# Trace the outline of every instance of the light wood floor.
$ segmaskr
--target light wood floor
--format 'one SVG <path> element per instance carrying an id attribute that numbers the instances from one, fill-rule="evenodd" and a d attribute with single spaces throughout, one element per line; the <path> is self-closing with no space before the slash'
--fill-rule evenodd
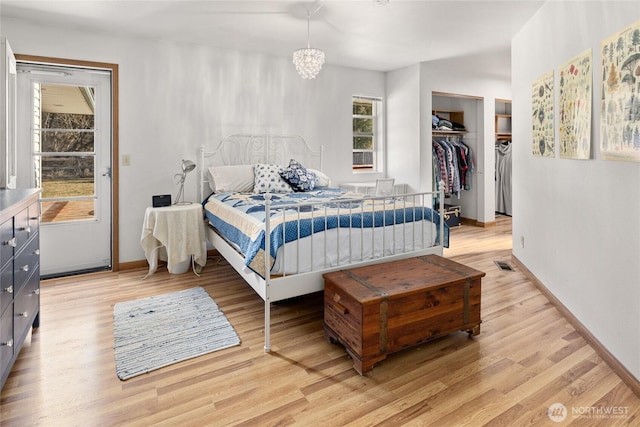
<path id="1" fill-rule="evenodd" d="M 465 226 L 452 231 L 451 247 L 444 255 L 486 272 L 482 292 L 482 331 L 474 340 L 462 332 L 390 356 L 364 378 L 356 373 L 343 348 L 324 341 L 322 327 L 322 300 L 319 294 L 273 306 L 272 353 L 263 353 L 263 307 L 261 299 L 223 262 L 209 261 L 201 278 L 190 273 L 173 276 L 161 271 L 142 282 L 143 270 L 99 274 L 42 281 L 41 325 L 24 348 L 0 396 L 1 426 L 212 425 L 388 426 L 407 425 L 417 426 L 640 425 L 640 401 L 521 272 L 501 272 L 493 261 L 511 261 L 510 218 L 500 217 L 496 227 L 487 229 Z M 192 287 L 203 286 L 223 310 L 242 338 L 242 345 L 183 362 L 123 382 L 117 378 L 114 366 L 112 319 L 114 303 Z M 569 415 L 563 423 L 552 422 L 546 412 L 553 403 L 565 404 Z M 595 410 L 623 412 L 618 419 L 595 414 Z M 575 411 L 593 416 L 573 419 Z"/>

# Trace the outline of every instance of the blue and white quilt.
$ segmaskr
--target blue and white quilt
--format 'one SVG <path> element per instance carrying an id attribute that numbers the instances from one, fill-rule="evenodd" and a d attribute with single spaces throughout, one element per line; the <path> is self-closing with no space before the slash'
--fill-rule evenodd
<path id="1" fill-rule="evenodd" d="M 270 217 L 270 266 L 274 265 L 276 254 L 279 248 L 286 243 L 321 232 L 339 227 L 350 228 L 362 228 L 381 227 L 426 220 L 434 223 L 439 234 L 440 217 L 437 212 L 427 207 L 406 202 L 400 199 L 368 199 L 359 194 L 338 189 L 327 187 L 307 192 L 302 192 L 271 194 Z M 203 202 L 207 218 L 211 224 L 223 237 L 237 246 L 245 258 L 245 265 L 263 277 L 265 272 L 265 201 L 264 194 L 241 193 L 220 193 L 213 194 Z M 448 247 L 449 237 L 449 228 L 444 223 L 445 234 L 443 247 Z M 436 235 L 436 243 L 440 244 L 440 236 Z"/>

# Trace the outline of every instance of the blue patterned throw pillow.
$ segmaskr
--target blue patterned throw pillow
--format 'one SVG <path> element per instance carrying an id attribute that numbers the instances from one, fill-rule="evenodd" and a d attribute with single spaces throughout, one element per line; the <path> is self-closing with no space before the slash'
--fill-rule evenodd
<path id="1" fill-rule="evenodd" d="M 316 177 L 314 173 L 309 171 L 297 161 L 293 159 L 291 159 L 288 167 L 283 170 L 280 175 L 285 181 L 289 183 L 292 188 L 296 191 L 304 192 L 305 191 L 310 191 L 314 189 L 316 182 Z"/>
<path id="2" fill-rule="evenodd" d="M 254 167 L 255 182 L 254 180 L 254 193 L 264 193 L 268 192 L 273 193 L 290 193 L 293 191 L 290 185 L 281 177 L 280 173 L 283 169 L 282 166 L 266 164 L 256 164 Z"/>

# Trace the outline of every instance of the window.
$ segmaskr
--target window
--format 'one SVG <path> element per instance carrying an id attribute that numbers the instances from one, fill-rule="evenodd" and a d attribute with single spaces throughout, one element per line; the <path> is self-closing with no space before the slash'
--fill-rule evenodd
<path id="1" fill-rule="evenodd" d="M 95 102 L 95 88 L 90 86 L 40 83 L 35 82 L 33 86 L 34 106 L 34 169 L 36 186 L 42 188 L 41 201 L 42 223 L 53 222 L 83 220 L 95 220 L 95 178 L 94 169 L 96 153 L 94 141 L 96 131 L 94 118 Z"/>
<path id="2" fill-rule="evenodd" d="M 353 148 L 353 158 L 352 162 L 354 171 L 379 171 L 382 163 L 383 132 L 382 131 L 382 100 L 377 98 L 358 96 L 353 96 Z"/>

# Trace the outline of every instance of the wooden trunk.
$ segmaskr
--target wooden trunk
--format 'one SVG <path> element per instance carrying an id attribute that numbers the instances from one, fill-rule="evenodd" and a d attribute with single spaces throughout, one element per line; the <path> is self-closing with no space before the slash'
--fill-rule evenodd
<path id="1" fill-rule="evenodd" d="M 427 255 L 324 274 L 324 327 L 326 340 L 342 343 L 354 361 L 354 367 L 361 375 L 370 370 L 376 362 L 383 360 L 387 355 L 457 331 L 466 331 L 472 337 L 480 332 L 481 280 L 485 273 L 436 255 Z"/>

